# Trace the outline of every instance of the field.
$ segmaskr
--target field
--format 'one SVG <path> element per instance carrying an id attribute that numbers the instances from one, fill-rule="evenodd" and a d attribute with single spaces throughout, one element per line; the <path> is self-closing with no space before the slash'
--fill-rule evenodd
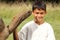
<path id="1" fill-rule="evenodd" d="M 31 10 L 31 4 L 30 3 L 26 5 L 27 4 L 22 3 L 18 4 L 14 3 L 15 4 L 10 4 L 0 3 L 0 17 L 3 19 L 6 26 L 9 25 L 9 24 L 14 16 L 15 15 L 24 11 L 25 10 Z M 45 21 L 49 22 L 52 26 L 54 30 L 56 38 L 56 40 L 60 40 L 60 5 L 56 5 L 56 3 L 54 7 L 52 7 L 52 6 L 49 2 L 47 5 L 47 15 L 45 17 Z M 19 31 L 23 25 L 32 20 L 33 18 L 32 14 L 31 16 L 26 19 L 26 20 L 21 23 L 17 29 Z M 7 40 L 13 40 L 13 35 L 11 34 L 8 38 Z M 22 6 L 22 4 L 23 4 L 23 5 Z"/>

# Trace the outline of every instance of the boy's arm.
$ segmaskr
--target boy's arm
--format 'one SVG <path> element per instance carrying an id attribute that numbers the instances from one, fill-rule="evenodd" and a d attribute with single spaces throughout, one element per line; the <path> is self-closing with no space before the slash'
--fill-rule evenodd
<path id="1" fill-rule="evenodd" d="M 18 36 L 19 40 L 27 40 L 28 35 L 27 37 L 28 34 L 28 31 L 27 26 L 23 26 L 21 30 L 18 32 Z"/>
<path id="2" fill-rule="evenodd" d="M 52 28 L 52 27 L 48 29 L 48 39 L 46 40 L 55 40 L 55 37 L 54 32 Z"/>
<path id="3" fill-rule="evenodd" d="M 28 35 L 27 37 L 28 33 L 28 27 L 26 26 L 29 26 L 25 24 L 19 32 L 18 33 L 16 28 L 13 32 L 13 36 L 14 40 L 27 40 Z"/>

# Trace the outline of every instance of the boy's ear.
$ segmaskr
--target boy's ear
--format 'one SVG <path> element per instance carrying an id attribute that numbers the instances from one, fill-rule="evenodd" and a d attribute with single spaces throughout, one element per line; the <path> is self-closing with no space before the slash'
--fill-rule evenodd
<path id="1" fill-rule="evenodd" d="M 34 12 L 32 10 L 32 15 L 34 15 Z"/>
<path id="2" fill-rule="evenodd" d="M 34 13 L 32 10 L 32 15 Z"/>
<path id="3" fill-rule="evenodd" d="M 47 13 L 47 11 L 44 12 Z"/>

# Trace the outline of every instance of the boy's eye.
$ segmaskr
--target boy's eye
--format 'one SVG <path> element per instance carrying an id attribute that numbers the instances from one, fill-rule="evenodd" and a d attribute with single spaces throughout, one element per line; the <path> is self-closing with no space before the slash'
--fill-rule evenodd
<path id="1" fill-rule="evenodd" d="M 43 14 L 43 12 L 39 13 L 42 14 Z"/>
<path id="2" fill-rule="evenodd" d="M 36 12 L 36 14 L 39 14 L 39 12 Z"/>

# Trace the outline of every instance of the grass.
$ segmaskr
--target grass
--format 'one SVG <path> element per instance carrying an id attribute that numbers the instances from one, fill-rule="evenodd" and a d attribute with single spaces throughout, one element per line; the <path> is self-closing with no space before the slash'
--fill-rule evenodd
<path id="1" fill-rule="evenodd" d="M 16 3 L 11 5 L 11 4 L 4 4 L 4 3 L 0 3 L 0 16 L 3 19 L 6 26 L 10 23 L 14 15 L 18 14 L 19 13 L 23 12 L 24 10 L 31 10 L 31 4 L 28 5 L 25 5 L 24 3 L 21 3 L 21 4 L 16 4 Z M 49 22 L 52 25 L 53 28 L 55 33 L 55 36 L 56 36 L 56 40 L 60 40 L 60 36 L 59 35 L 60 35 L 60 31 L 59 31 L 60 30 L 60 5 L 54 6 L 53 8 L 51 4 L 47 4 L 47 15 L 45 16 L 45 21 Z M 19 31 L 24 24 L 25 24 L 33 19 L 33 16 L 32 15 L 29 17 L 24 21 L 19 26 L 17 29 Z M 13 40 L 13 35 L 12 34 L 8 38 L 7 40 Z M 22 5 L 23 4 L 23 5 Z"/>

